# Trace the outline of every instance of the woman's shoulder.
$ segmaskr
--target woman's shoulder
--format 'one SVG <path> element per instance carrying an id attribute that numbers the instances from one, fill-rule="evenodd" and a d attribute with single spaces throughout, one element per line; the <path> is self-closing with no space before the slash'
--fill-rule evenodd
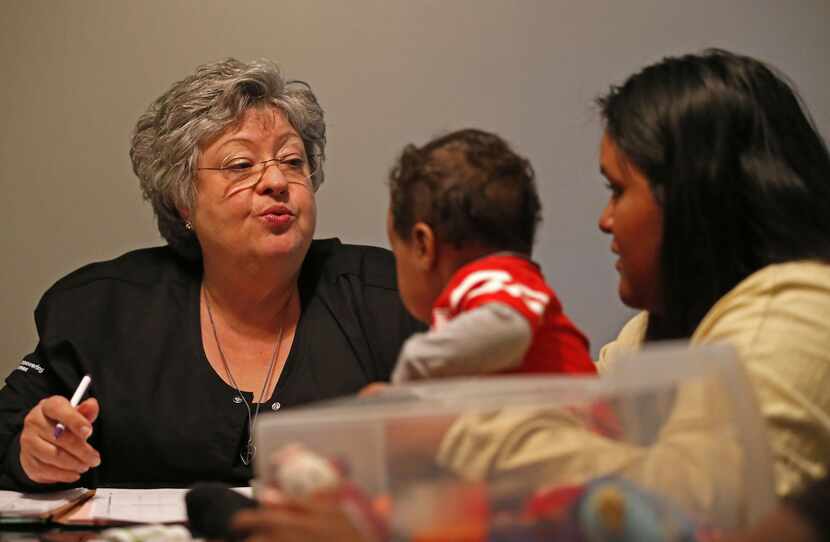
<path id="1" fill-rule="evenodd" d="M 392 289 L 397 289 L 394 258 L 390 250 L 375 246 L 350 244 L 343 243 L 337 238 L 313 240 L 305 260 L 302 273 L 307 277 L 313 274 L 335 283 L 343 277 L 357 278 L 365 286 Z"/>
<path id="2" fill-rule="evenodd" d="M 746 278 L 722 298 L 722 301 L 728 301 L 736 297 L 752 295 L 769 295 L 792 289 L 817 288 L 823 291 L 830 291 L 830 262 L 826 262 L 814 260 L 800 260 L 789 262 L 769 265 L 753 273 Z"/>
<path id="3" fill-rule="evenodd" d="M 793 319 L 786 325 L 799 327 L 798 322 L 805 322 L 804 318 L 793 318 L 799 315 L 805 316 L 814 314 L 822 318 L 830 312 L 830 263 L 811 260 L 804 260 L 770 265 L 751 274 L 713 305 L 694 333 L 693 340 L 707 338 L 723 328 L 751 330 L 762 324 L 778 320 Z"/>
<path id="4" fill-rule="evenodd" d="M 767 423 L 770 441 L 776 460 L 776 485 L 779 495 L 789 494 L 826 468 L 830 439 L 830 403 L 825 384 L 830 376 L 830 336 L 827 317 L 830 312 L 830 264 L 813 261 L 800 261 L 768 266 L 749 276 L 714 305 L 695 331 L 691 341 L 698 343 L 727 342 L 735 346 L 753 384 L 760 408 Z"/>
<path id="5" fill-rule="evenodd" d="M 692 337 L 692 341 L 707 342 L 724 339 L 733 340 L 743 337 L 752 345 L 756 345 L 763 335 L 773 335 L 779 337 L 784 330 L 791 341 L 807 333 L 817 332 L 823 336 L 828 336 L 824 330 L 826 317 L 830 312 L 830 263 L 806 260 L 770 265 L 750 275 L 715 303 L 700 323 Z"/>
<path id="6" fill-rule="evenodd" d="M 198 266 L 184 260 L 168 246 L 161 246 L 134 250 L 109 260 L 94 262 L 83 266 L 59 279 L 44 293 L 44 298 L 68 292 L 99 287 L 106 285 L 115 286 L 119 285 L 140 287 L 157 285 L 172 282 L 190 283 Z"/>

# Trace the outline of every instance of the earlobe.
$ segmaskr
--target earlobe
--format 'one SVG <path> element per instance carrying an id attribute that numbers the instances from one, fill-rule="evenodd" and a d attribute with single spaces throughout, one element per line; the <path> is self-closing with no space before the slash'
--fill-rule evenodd
<path id="1" fill-rule="evenodd" d="M 415 257 L 418 265 L 422 270 L 427 271 L 434 268 L 436 260 L 436 238 L 434 232 L 430 226 L 422 222 L 417 222 L 412 229 L 412 239 L 415 250 Z"/>
<path id="2" fill-rule="evenodd" d="M 189 209 L 185 208 L 177 208 L 178 211 L 181 218 L 181 222 L 187 232 L 193 232 L 193 226 L 191 217 Z"/>

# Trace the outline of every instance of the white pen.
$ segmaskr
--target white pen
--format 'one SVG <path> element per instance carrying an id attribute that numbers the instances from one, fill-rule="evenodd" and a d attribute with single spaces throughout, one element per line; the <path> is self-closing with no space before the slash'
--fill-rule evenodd
<path id="1" fill-rule="evenodd" d="M 81 380 L 70 400 L 70 404 L 73 408 L 78 406 L 91 381 L 91 377 L 89 375 L 85 375 Z M 62 423 L 58 423 L 54 429 L 54 437 L 58 439 L 65 430 L 65 427 Z"/>

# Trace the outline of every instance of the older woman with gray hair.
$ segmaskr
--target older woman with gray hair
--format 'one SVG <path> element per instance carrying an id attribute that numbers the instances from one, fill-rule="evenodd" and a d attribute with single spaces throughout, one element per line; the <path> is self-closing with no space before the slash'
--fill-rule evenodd
<path id="1" fill-rule="evenodd" d="M 246 63 L 231 59 L 202 66 L 154 101 L 136 124 L 130 155 L 145 198 L 151 202 L 167 246 L 133 251 L 115 259 L 89 265 L 59 280 L 42 298 L 35 313 L 39 339 L 37 347 L 9 377 L 0 393 L 0 450 L 4 450 L 0 486 L 34 491 L 66 484 L 152 486 L 178 486 L 208 479 L 247 485 L 257 442 L 253 429 L 257 416 L 308 402 L 352 393 L 370 382 L 387 378 L 402 342 L 419 327 L 399 303 L 392 255 L 383 249 L 340 244 L 339 240 L 312 240 L 316 222 L 315 194 L 324 179 L 325 126 L 321 107 L 307 84 L 283 80 L 276 66 L 266 61 Z M 87 373 L 93 379 L 88 398 L 74 408 L 67 398 Z"/>

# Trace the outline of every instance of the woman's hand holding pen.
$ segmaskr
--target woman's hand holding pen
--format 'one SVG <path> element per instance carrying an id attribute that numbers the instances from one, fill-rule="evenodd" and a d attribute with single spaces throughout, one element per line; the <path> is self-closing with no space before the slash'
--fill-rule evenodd
<path id="1" fill-rule="evenodd" d="M 20 440 L 20 462 L 25 473 L 34 482 L 43 484 L 75 482 L 90 468 L 100 465 L 100 454 L 86 441 L 92 433 L 92 425 L 99 413 L 99 405 L 96 399 L 89 398 L 74 407 L 66 397 L 58 396 L 51 396 L 40 401 L 25 417 Z M 56 431 L 56 426 L 60 423 L 66 428 L 63 432 Z"/>

